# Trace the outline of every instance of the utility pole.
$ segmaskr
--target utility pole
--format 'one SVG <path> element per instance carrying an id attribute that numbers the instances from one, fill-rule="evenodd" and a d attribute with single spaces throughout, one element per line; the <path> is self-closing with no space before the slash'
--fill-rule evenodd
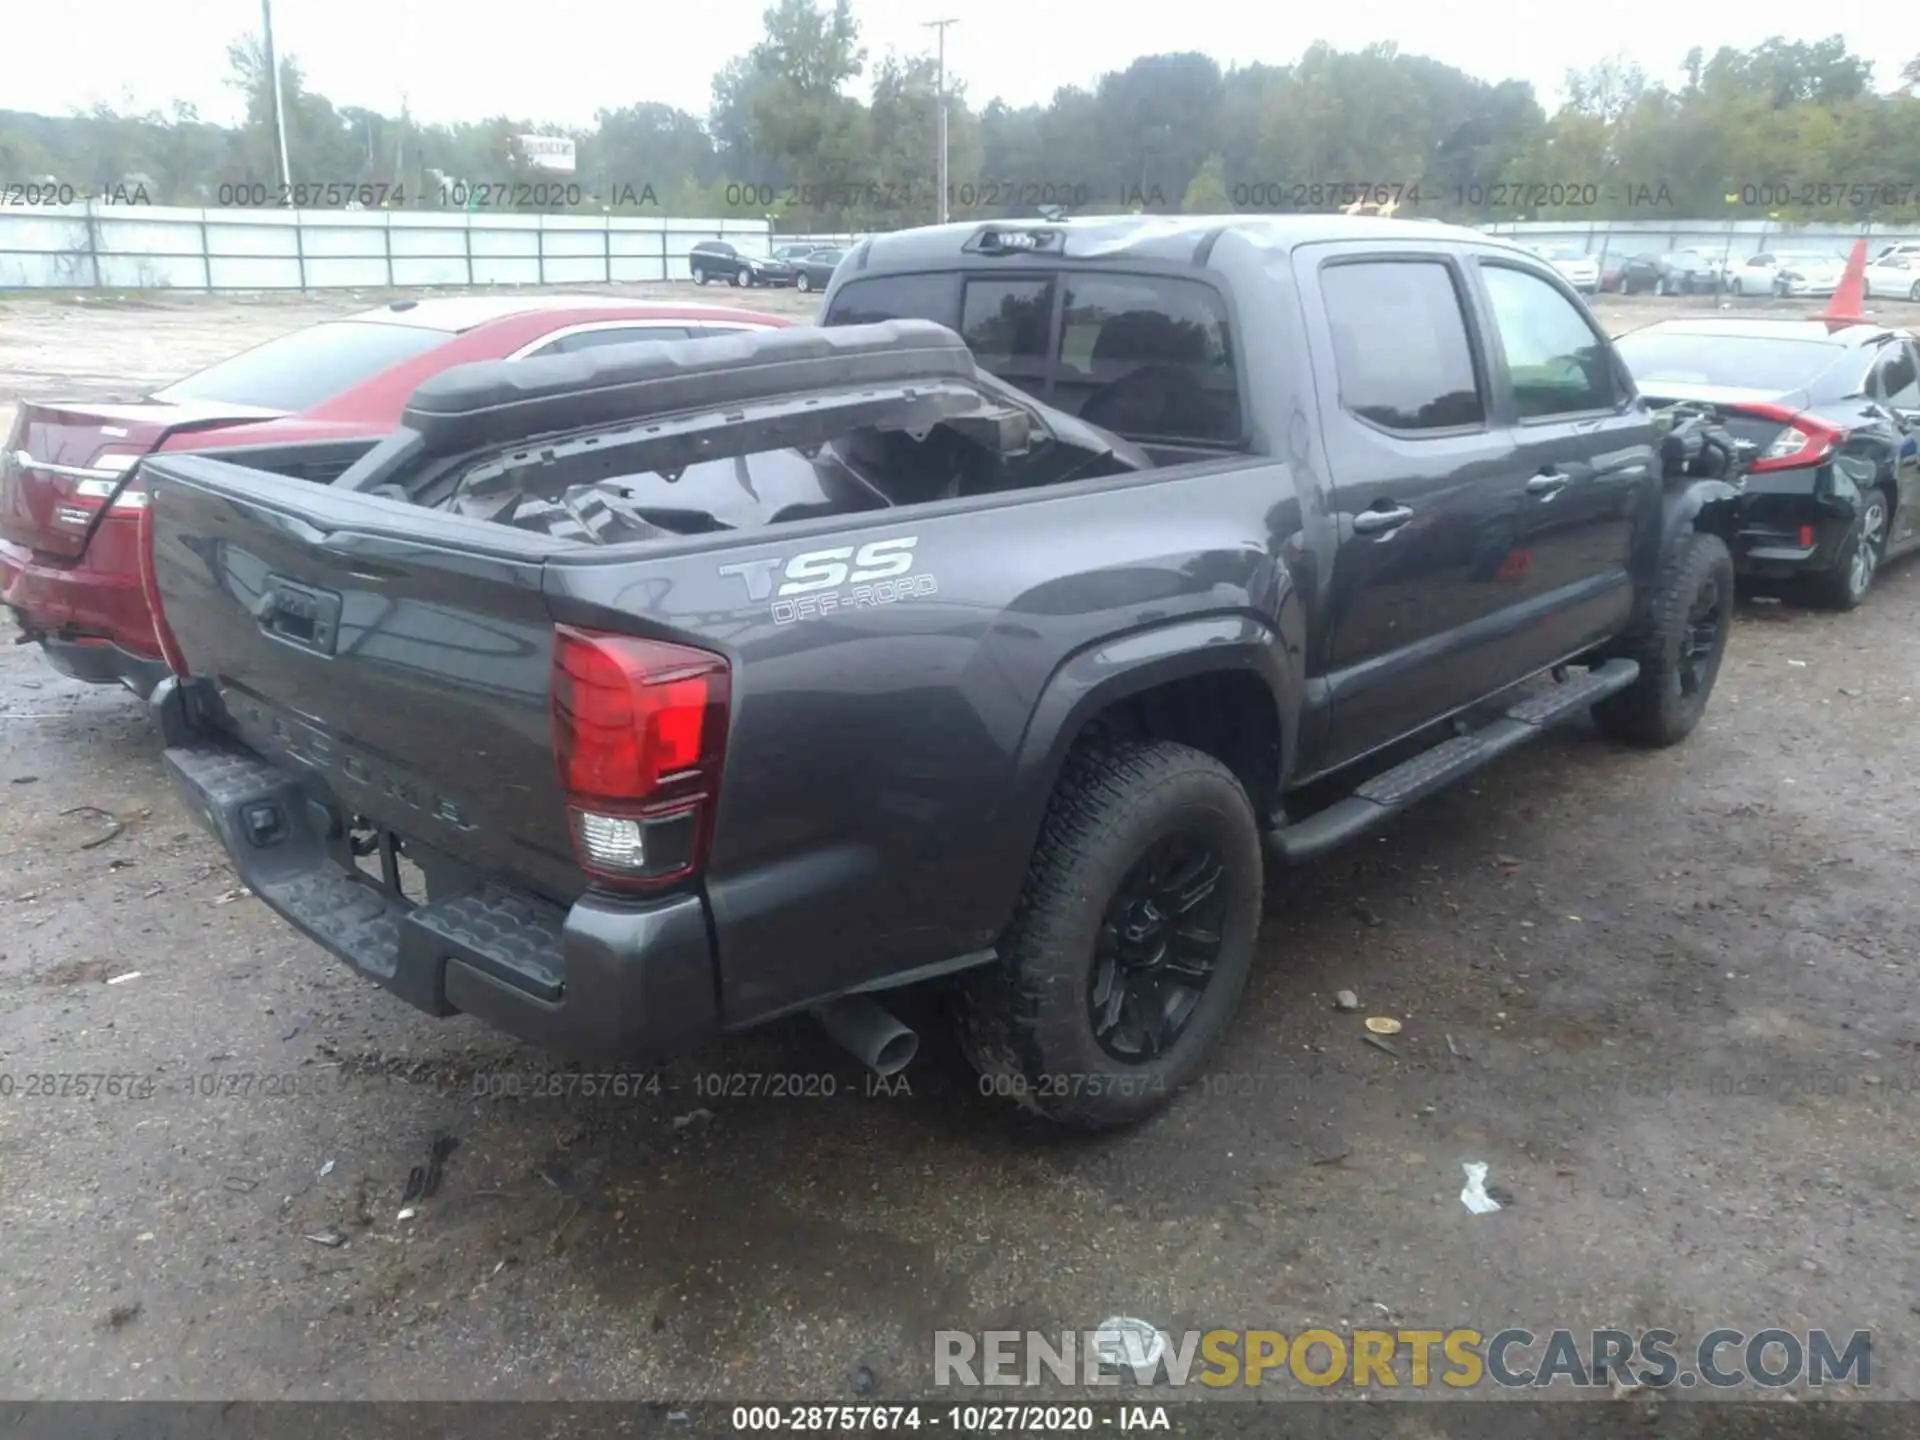
<path id="1" fill-rule="evenodd" d="M 271 0 L 262 0 L 264 42 L 263 47 L 273 109 L 276 157 L 283 191 L 288 197 L 287 204 L 292 205 L 289 160 L 287 146 L 280 76 L 273 41 L 271 10 Z"/>
<path id="2" fill-rule="evenodd" d="M 946 28 L 958 21 L 951 18 L 922 23 L 928 28 L 935 28 L 938 34 L 937 107 L 938 131 L 938 199 L 937 210 L 939 222 L 943 224 L 949 221 L 948 125 L 948 104 L 944 76 L 944 44 Z"/>

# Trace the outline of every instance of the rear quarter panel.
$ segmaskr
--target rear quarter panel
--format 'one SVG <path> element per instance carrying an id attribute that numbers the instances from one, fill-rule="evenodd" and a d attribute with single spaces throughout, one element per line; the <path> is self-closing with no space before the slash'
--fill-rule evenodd
<path id="1" fill-rule="evenodd" d="M 1286 465 L 1239 459 L 1126 480 L 1087 482 L 1038 498 L 943 503 L 857 525 L 797 526 L 764 540 L 622 559 L 615 551 L 554 560 L 545 578 L 557 620 L 648 631 L 725 652 L 733 663 L 733 708 L 707 890 L 717 936 L 724 1016 L 735 1026 L 871 981 L 989 947 L 1011 914 L 1069 729 L 1087 718 L 1087 694 L 1168 665 L 1193 669 L 1192 651 L 1217 645 L 1219 667 L 1258 665 L 1267 653 L 1297 652 L 1265 673 L 1298 673 L 1297 601 L 1280 553 L 1299 522 Z M 859 549 L 875 541 L 911 542 L 911 567 L 860 594 Z M 1153 635 L 1182 631 L 1173 647 L 1156 647 Z"/>

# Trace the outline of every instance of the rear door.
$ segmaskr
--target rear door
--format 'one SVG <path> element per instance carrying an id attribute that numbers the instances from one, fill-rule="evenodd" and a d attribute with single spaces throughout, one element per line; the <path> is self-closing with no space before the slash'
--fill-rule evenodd
<path id="1" fill-rule="evenodd" d="M 1509 562 L 1518 533 L 1523 486 L 1511 429 L 1495 420 L 1489 364 L 1472 321 L 1471 277 L 1462 255 L 1403 243 L 1392 247 L 1308 246 L 1295 252 L 1294 262 L 1312 350 L 1339 537 L 1318 666 L 1330 686 L 1330 766 L 1356 758 L 1498 689 L 1510 668 L 1507 651 L 1520 584 Z"/>
<path id="2" fill-rule="evenodd" d="M 1560 661 L 1615 632 L 1631 611 L 1633 596 L 1629 566 L 1637 522 L 1659 504 L 1652 419 L 1635 395 L 1605 336 L 1560 279 L 1513 257 L 1482 255 L 1478 259 L 1478 291 L 1501 410 L 1512 425 L 1514 476 L 1521 490 L 1519 535 L 1508 564 L 1526 616 L 1512 643 L 1515 667 L 1528 671 Z"/>

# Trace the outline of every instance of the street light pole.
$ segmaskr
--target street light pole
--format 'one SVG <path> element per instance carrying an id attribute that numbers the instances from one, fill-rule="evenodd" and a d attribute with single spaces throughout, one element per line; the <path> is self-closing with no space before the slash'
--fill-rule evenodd
<path id="1" fill-rule="evenodd" d="M 954 18 L 922 23 L 928 28 L 935 28 L 938 34 L 937 108 L 938 128 L 938 194 L 937 211 L 940 224 L 948 223 L 949 215 L 948 126 L 948 104 L 944 76 L 944 44 L 946 27 L 958 22 Z"/>
<path id="2" fill-rule="evenodd" d="M 280 77 L 273 41 L 271 10 L 271 0 L 262 0 L 264 42 L 263 46 L 273 111 L 276 156 L 283 192 L 289 197 L 287 203 L 291 206 L 291 185 Z"/>

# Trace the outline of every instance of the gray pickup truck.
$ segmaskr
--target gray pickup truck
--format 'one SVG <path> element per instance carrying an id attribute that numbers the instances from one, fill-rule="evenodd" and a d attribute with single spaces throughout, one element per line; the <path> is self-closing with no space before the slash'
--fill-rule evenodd
<path id="1" fill-rule="evenodd" d="M 1264 866 L 1318 856 L 1579 711 L 1623 743 L 1661 747 L 1684 738 L 1706 706 L 1728 635 L 1734 587 L 1726 540 L 1739 487 L 1712 432 L 1650 412 L 1577 295 L 1537 256 L 1465 229 L 1388 219 L 1137 218 L 943 226 L 867 240 L 838 266 L 818 328 L 461 367 L 420 387 L 399 431 L 332 484 L 301 484 L 248 466 L 244 452 L 147 459 L 146 582 L 174 674 L 152 700 L 172 776 L 260 898 L 331 952 L 429 1014 L 467 1013 L 558 1051 L 652 1059 L 718 1034 L 805 1010 L 883 1074 L 910 1060 L 916 1039 L 884 1002 L 893 989 L 937 983 L 991 1088 L 1064 1123 L 1095 1129 L 1139 1120 L 1197 1074 L 1244 990 L 1260 921 Z"/>

